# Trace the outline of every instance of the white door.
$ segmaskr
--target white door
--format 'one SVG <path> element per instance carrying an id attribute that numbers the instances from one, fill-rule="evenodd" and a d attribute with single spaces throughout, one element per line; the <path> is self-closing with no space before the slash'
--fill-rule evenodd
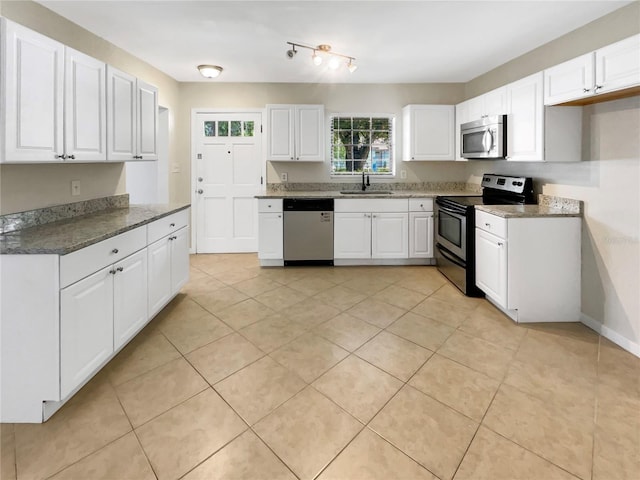
<path id="1" fill-rule="evenodd" d="M 543 143 L 544 127 L 543 80 L 543 73 L 540 72 L 507 85 L 507 106 L 508 110 L 507 137 L 508 161 L 544 161 L 544 155 Z"/>
<path id="2" fill-rule="evenodd" d="M 371 258 L 371 213 L 342 213 L 338 212 L 334 214 L 334 258 L 339 259 L 346 259 Z"/>
<path id="3" fill-rule="evenodd" d="M 1 162 L 60 162 L 64 153 L 63 136 L 63 90 L 64 68 L 64 45 L 2 18 L 3 44 L 5 86 L 5 97 L 6 103 L 1 110 L 4 122 L 5 150 L 0 157 Z"/>
<path id="4" fill-rule="evenodd" d="M 147 310 L 147 250 L 143 249 L 114 265 L 116 272 L 114 276 L 114 350 L 120 348 L 142 328 L 148 319 Z"/>
<path id="5" fill-rule="evenodd" d="M 262 177 L 261 113 L 225 113 L 205 114 L 196 114 L 195 123 L 193 127 L 195 163 L 193 185 L 196 191 L 195 207 L 196 211 L 196 253 L 209 253 L 256 252 L 258 245 L 258 223 L 256 194 L 260 193 Z"/>
<path id="6" fill-rule="evenodd" d="M 453 160 L 455 155 L 454 131 L 455 127 L 455 107 L 451 105 L 417 105 L 409 107 L 410 137 L 410 157 L 404 160 Z"/>
<path id="7" fill-rule="evenodd" d="M 65 46 L 65 145 L 66 161 L 86 162 L 95 161 L 106 161 L 106 64 L 73 49 Z"/>
<path id="8" fill-rule="evenodd" d="M 279 212 L 271 213 L 259 213 L 259 242 L 258 255 L 260 259 L 280 260 L 283 259 L 283 213 Z"/>
<path id="9" fill-rule="evenodd" d="M 297 105 L 295 108 L 295 159 L 298 161 L 324 161 L 324 105 Z"/>
<path id="10" fill-rule="evenodd" d="M 594 80 L 594 52 L 586 54 L 550 68 L 544 71 L 544 101 L 545 105 L 552 105 L 568 101 L 585 97 L 593 94 Z"/>
<path id="11" fill-rule="evenodd" d="M 408 213 L 372 213 L 371 258 L 391 258 L 395 259 L 404 258 L 408 258 Z"/>
<path id="12" fill-rule="evenodd" d="M 171 288 L 172 294 L 176 294 L 187 282 L 189 278 L 189 230 L 186 226 L 179 230 L 170 236 L 171 242 L 170 241 L 171 275 Z"/>
<path id="13" fill-rule="evenodd" d="M 602 93 L 640 84 L 640 34 L 639 34 L 600 49 L 596 51 L 596 85 L 600 87 L 596 93 Z"/>
<path id="14" fill-rule="evenodd" d="M 171 298 L 171 253 L 169 235 L 148 246 L 148 309 L 149 317 L 153 317 Z"/>
<path id="15" fill-rule="evenodd" d="M 433 213 L 411 212 L 409 222 L 409 258 L 431 258 L 434 256 L 433 251 L 433 239 L 434 235 L 433 228 Z"/>
<path id="16" fill-rule="evenodd" d="M 136 78 L 107 65 L 107 150 L 108 160 L 121 162 L 134 160 L 137 155 L 136 148 L 137 110 L 136 99 Z"/>
<path id="17" fill-rule="evenodd" d="M 110 266 L 61 290 L 60 353 L 60 373 L 61 398 L 65 397 L 70 393 L 95 371 L 113 352 L 113 275 L 113 267 Z"/>
<path id="18" fill-rule="evenodd" d="M 507 248 L 506 241 L 494 235 L 477 228 L 476 229 L 476 284 L 486 295 L 490 297 L 500 305 L 506 308 L 507 288 Z"/>
<path id="19" fill-rule="evenodd" d="M 268 137 L 267 152 L 267 159 L 275 161 L 291 161 L 295 159 L 294 140 L 294 115 L 295 107 L 292 105 L 267 105 L 267 133 Z"/>
<path id="20" fill-rule="evenodd" d="M 136 84 L 137 94 L 137 156 L 139 160 L 157 160 L 158 156 L 158 90 L 155 86 L 148 84 L 143 81 L 138 79 Z"/>

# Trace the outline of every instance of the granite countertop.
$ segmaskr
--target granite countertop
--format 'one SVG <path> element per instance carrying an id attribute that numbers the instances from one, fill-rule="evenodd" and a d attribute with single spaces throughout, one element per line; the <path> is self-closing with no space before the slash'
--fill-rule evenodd
<path id="1" fill-rule="evenodd" d="M 0 235 L 0 254 L 53 254 L 64 255 L 130 230 L 189 207 L 189 204 L 165 204 L 161 205 L 131 205 L 121 208 L 112 208 L 85 215 L 70 218 L 7 233 Z"/>
<path id="2" fill-rule="evenodd" d="M 287 191 L 267 192 L 255 196 L 256 198 L 261 199 L 294 198 L 319 198 L 352 199 L 381 198 L 391 199 L 420 198 L 433 198 L 437 196 L 479 196 L 480 194 L 475 191 L 463 191 L 459 190 L 449 191 L 431 191 L 427 190 L 423 191 L 407 190 L 393 190 L 391 194 L 375 193 L 375 190 L 370 190 L 371 193 L 363 194 L 344 194 L 339 191 Z"/>
<path id="3" fill-rule="evenodd" d="M 476 210 L 481 211 L 501 217 L 506 218 L 523 218 L 546 217 L 581 217 L 582 215 L 580 211 L 573 208 L 542 205 L 477 205 Z"/>

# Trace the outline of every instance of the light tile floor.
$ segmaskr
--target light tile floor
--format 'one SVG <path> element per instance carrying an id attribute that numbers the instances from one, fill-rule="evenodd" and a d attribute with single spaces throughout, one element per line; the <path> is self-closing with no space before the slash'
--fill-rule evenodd
<path id="1" fill-rule="evenodd" d="M 2 424 L 2 479 L 162 480 L 179 479 L 396 479 L 486 480 L 555 479 L 616 480 L 640 478 L 640 360 L 579 324 L 517 326 L 484 300 L 465 298 L 432 267 L 259 268 L 255 255 L 193 255 L 190 284 L 118 356 L 49 421 L 42 425 Z"/>

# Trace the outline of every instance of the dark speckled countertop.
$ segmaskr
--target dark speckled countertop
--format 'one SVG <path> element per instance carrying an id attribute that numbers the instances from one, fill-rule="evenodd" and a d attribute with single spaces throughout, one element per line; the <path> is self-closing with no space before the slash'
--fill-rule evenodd
<path id="1" fill-rule="evenodd" d="M 0 254 L 53 254 L 64 255 L 130 230 L 189 207 L 189 204 L 164 204 L 162 205 L 132 205 L 122 208 L 113 208 L 85 215 L 53 222 L 0 235 Z"/>

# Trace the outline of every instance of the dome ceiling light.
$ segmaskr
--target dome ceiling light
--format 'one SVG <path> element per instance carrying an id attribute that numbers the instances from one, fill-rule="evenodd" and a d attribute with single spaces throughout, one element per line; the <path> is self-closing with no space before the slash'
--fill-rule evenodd
<path id="1" fill-rule="evenodd" d="M 222 73 L 223 69 L 222 67 L 215 65 L 198 65 L 197 69 L 198 69 L 202 76 L 209 78 L 216 78 Z"/>
<path id="2" fill-rule="evenodd" d="M 330 69 L 335 70 L 339 68 L 341 64 L 345 65 L 351 73 L 355 72 L 358 67 L 355 63 L 356 58 L 351 56 L 337 53 L 332 51 L 330 45 L 326 44 L 321 44 L 316 47 L 292 42 L 285 42 L 292 47 L 285 53 L 289 59 L 293 59 L 298 52 L 297 48 L 304 48 L 312 51 L 311 59 L 315 66 L 320 66 L 327 57 L 328 61 L 328 65 Z"/>

